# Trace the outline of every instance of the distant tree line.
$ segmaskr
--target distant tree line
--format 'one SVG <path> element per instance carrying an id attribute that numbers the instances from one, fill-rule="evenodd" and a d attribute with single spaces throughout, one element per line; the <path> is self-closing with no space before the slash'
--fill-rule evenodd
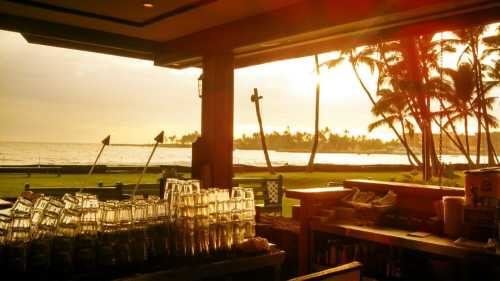
<path id="1" fill-rule="evenodd" d="M 331 152 L 364 153 L 405 153 L 405 147 L 396 139 L 385 141 L 378 138 L 371 138 L 365 135 L 352 136 L 347 130 L 340 134 L 332 132 L 330 128 L 326 127 L 319 130 L 318 152 L 327 153 Z M 291 133 L 289 126 L 285 131 L 281 132 L 275 131 L 265 135 L 268 142 L 268 146 L 270 150 L 289 152 L 309 152 L 313 141 L 313 133 L 301 132 Z M 235 138 L 233 146 L 237 149 L 261 149 L 261 140 L 258 132 L 250 134 L 244 134 L 239 138 Z M 175 145 L 190 146 L 201 134 L 196 131 L 181 136 L 173 135 L 167 137 L 167 144 Z M 440 136 L 443 142 L 442 151 L 443 154 L 462 154 L 446 137 Z M 420 133 L 415 133 L 414 136 L 408 138 L 408 146 L 418 152 L 422 144 L 422 139 Z M 494 147 L 500 151 L 500 132 L 491 132 L 491 140 Z M 477 137 L 472 135 L 468 137 L 471 148 L 471 153 L 475 153 Z M 487 153 L 485 145 L 486 139 L 484 132 L 481 139 L 482 155 Z M 439 134 L 433 134 L 434 142 L 438 143 L 440 138 Z M 464 142 L 466 138 L 463 133 L 457 136 Z"/>
<path id="2" fill-rule="evenodd" d="M 166 142 L 167 144 L 180 145 L 191 145 L 199 136 L 200 138 L 200 133 L 197 131 L 195 131 L 184 135 L 178 136 L 174 134 L 166 137 Z"/>
<path id="3" fill-rule="evenodd" d="M 388 141 L 384 141 L 380 139 L 370 138 L 364 135 L 358 136 L 351 136 L 347 130 L 342 134 L 333 133 L 328 127 L 319 130 L 318 139 L 318 152 L 351 152 L 386 153 L 396 149 L 401 150 L 401 146 L 398 141 L 394 140 Z M 313 141 L 313 134 L 305 132 L 300 132 L 292 133 L 289 128 L 283 132 L 274 131 L 265 135 L 269 150 L 299 152 L 309 152 Z M 258 132 L 249 135 L 243 134 L 241 138 L 235 139 L 235 147 L 239 149 L 261 149 L 261 144 Z"/>

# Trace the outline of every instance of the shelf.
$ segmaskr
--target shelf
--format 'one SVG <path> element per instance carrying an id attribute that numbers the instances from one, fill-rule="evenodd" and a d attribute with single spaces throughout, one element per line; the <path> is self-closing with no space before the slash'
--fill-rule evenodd
<path id="1" fill-rule="evenodd" d="M 455 245 L 453 240 L 446 238 L 433 235 L 423 238 L 408 236 L 409 231 L 399 229 L 380 227 L 357 226 L 346 224 L 332 224 L 315 222 L 311 222 L 311 230 L 321 232 L 327 233 L 375 242 L 387 245 L 405 248 L 440 255 L 456 258 L 465 258 L 473 256 L 481 256 L 500 260 L 500 249 L 490 250 L 473 249 Z"/>

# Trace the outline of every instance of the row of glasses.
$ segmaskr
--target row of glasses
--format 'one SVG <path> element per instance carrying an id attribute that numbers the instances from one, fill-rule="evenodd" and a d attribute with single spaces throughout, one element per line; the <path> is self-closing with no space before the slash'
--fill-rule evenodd
<path id="1" fill-rule="evenodd" d="M 0 216 L 0 245 L 7 246 L 8 255 L 2 255 L 8 258 L 12 268 L 23 271 L 26 269 L 26 243 L 31 242 L 30 263 L 36 268 L 46 269 L 51 264 L 60 273 L 68 273 L 77 269 L 81 271 L 93 271 L 97 266 L 106 267 L 136 263 L 143 263 L 149 260 L 160 259 L 168 255 L 184 257 L 204 257 L 232 251 L 234 246 L 255 235 L 255 204 L 252 190 L 236 187 L 231 190 L 214 188 L 200 189 L 200 182 L 195 180 L 183 181 L 168 179 L 163 200 L 154 195 L 144 199 L 99 201 L 95 195 L 84 193 L 66 194 L 60 199 L 43 196 L 30 200 L 20 197 L 13 206 L 10 216 Z"/>
<path id="2" fill-rule="evenodd" d="M 236 187 L 232 190 L 215 188 L 201 189 L 198 181 L 185 181 L 174 179 L 167 179 L 164 197 L 168 201 L 170 230 L 169 234 L 171 249 L 178 256 L 184 257 L 199 256 L 206 256 L 210 254 L 226 253 L 232 250 L 234 246 L 243 242 L 247 238 L 255 237 L 255 206 L 253 190 Z"/>
<path id="3" fill-rule="evenodd" d="M 45 196 L 41 196 L 36 199 L 31 212 L 31 239 L 28 256 L 28 260 L 29 270 L 33 272 L 48 272 L 50 265 L 52 240 L 54 236 L 60 214 L 62 212 L 64 205 L 62 201 L 56 198 Z"/>
<path id="4" fill-rule="evenodd" d="M 97 265 L 96 256 L 97 239 L 100 228 L 100 222 L 99 215 L 101 215 L 99 201 L 96 195 L 85 193 L 76 193 L 75 196 L 79 202 L 80 218 L 80 223 L 75 241 L 75 266 L 78 271 L 85 272 L 95 270 Z"/>
<path id="5" fill-rule="evenodd" d="M 115 252 L 117 241 L 117 235 L 119 228 L 119 201 L 115 200 L 108 200 L 100 204 L 101 212 L 101 230 L 99 234 L 97 252 L 97 263 L 100 267 L 105 268 L 109 268 L 115 266 L 117 263 Z"/>
<path id="6" fill-rule="evenodd" d="M 146 261 L 148 256 L 147 253 L 146 235 L 147 221 L 147 203 L 141 199 L 133 200 L 132 205 L 132 213 L 131 236 L 131 259 L 133 263 L 138 264 L 142 264 Z"/>
<path id="7" fill-rule="evenodd" d="M 76 195 L 68 194 L 64 194 L 61 199 L 64 206 L 60 213 L 57 226 L 55 230 L 52 247 L 51 256 L 52 267 L 57 274 L 63 276 L 71 274 L 74 270 L 75 266 L 74 252 L 75 246 L 75 238 L 77 237 L 81 220 L 81 213 L 80 202 Z"/>
<path id="8" fill-rule="evenodd" d="M 7 233 L 7 240 L 5 246 L 6 267 L 9 271 L 17 273 L 24 273 L 27 269 L 27 265 L 28 243 L 30 239 L 31 225 L 31 212 L 33 208 L 33 203 L 26 198 L 20 196 L 13 205 L 11 212 L 10 224 Z"/>

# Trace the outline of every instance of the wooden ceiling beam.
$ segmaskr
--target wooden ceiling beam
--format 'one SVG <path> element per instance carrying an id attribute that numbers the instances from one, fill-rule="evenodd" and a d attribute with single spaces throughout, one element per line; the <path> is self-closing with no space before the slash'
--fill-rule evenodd
<path id="1" fill-rule="evenodd" d="M 498 9 L 500 2 L 493 0 L 433 0 L 411 1 L 383 0 L 367 0 L 353 1 L 349 0 L 333 1 L 319 0 L 321 1 L 304 1 L 264 14 L 244 19 L 202 31 L 162 43 L 154 61 L 156 65 L 172 67 L 194 66 L 199 65 L 201 56 L 206 53 L 231 50 L 235 55 L 235 65 L 239 67 L 305 55 L 310 55 L 305 46 L 325 45 L 328 40 L 336 42 L 347 34 L 353 34 L 366 31 L 371 29 L 367 38 L 372 38 L 374 34 L 383 34 L 382 30 L 419 25 L 447 17 L 449 13 L 451 18 L 460 19 L 472 10 L 478 18 L 482 12 L 487 12 L 491 9 Z M 328 50 L 322 47 L 317 47 L 318 50 L 329 51 L 333 50 L 335 44 Z M 362 36 L 358 40 L 359 44 L 365 42 Z M 190 60 L 193 64 L 184 64 Z M 286 49 L 286 53 L 281 52 Z"/>
<path id="2" fill-rule="evenodd" d="M 246 53 L 244 52 L 239 53 L 235 49 L 235 68 L 240 68 L 269 62 L 313 55 L 328 52 L 386 41 L 396 40 L 409 35 L 434 33 L 444 31 L 455 30 L 480 24 L 487 24 L 495 22 L 500 19 L 500 4 L 495 4 L 487 8 L 461 13 L 459 18 L 456 14 L 451 14 L 447 16 L 433 17 L 427 19 L 421 18 L 417 21 L 413 19 L 396 25 L 390 24 L 377 26 L 372 24 L 363 26 L 353 27 L 350 32 L 338 32 L 340 33 L 312 40 L 301 41 L 286 45 L 278 46 Z"/>
<path id="3" fill-rule="evenodd" d="M 28 42 L 88 51 L 104 53 L 121 56 L 153 60 L 159 43 L 154 41 L 147 40 L 116 34 L 95 30 L 44 21 L 5 14 L 0 14 L 0 29 L 22 33 Z"/>

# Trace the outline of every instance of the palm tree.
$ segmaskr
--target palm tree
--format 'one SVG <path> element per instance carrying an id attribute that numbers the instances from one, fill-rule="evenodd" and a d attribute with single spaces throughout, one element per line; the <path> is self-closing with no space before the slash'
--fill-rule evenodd
<path id="1" fill-rule="evenodd" d="M 465 155 L 470 165 L 472 161 L 470 157 L 469 124 L 469 118 L 474 116 L 473 111 L 474 109 L 469 105 L 474 97 L 474 90 L 475 84 L 472 66 L 468 63 L 461 63 L 457 70 L 447 68 L 442 70 L 451 78 L 451 89 L 446 96 L 447 100 L 452 106 L 447 111 L 448 120 L 444 127 L 450 126 L 455 134 L 456 140 L 460 142 L 460 139 L 456 131 L 454 123 L 459 121 L 463 121 L 465 138 Z"/>
<path id="2" fill-rule="evenodd" d="M 406 100 L 401 98 L 399 94 L 390 89 L 382 89 L 377 94 L 380 98 L 373 107 L 372 112 L 377 116 L 381 116 L 382 114 L 386 117 L 378 120 L 377 120 L 369 124 L 368 128 L 369 132 L 383 125 L 395 127 L 395 123 L 399 123 L 401 132 L 400 134 L 406 144 L 408 141 L 407 136 L 413 138 L 415 131 L 414 125 L 408 118 L 406 107 L 407 105 Z M 407 149 L 407 157 L 411 165 L 414 165 L 413 160 Z"/>
<path id="3" fill-rule="evenodd" d="M 372 74 L 378 69 L 377 89 L 377 93 L 384 80 L 384 75 L 385 69 L 382 62 L 375 57 L 376 53 L 382 54 L 380 50 L 387 45 L 393 44 L 393 42 L 383 43 L 373 46 L 366 46 L 342 51 L 339 57 L 325 62 L 324 64 L 331 68 L 335 67 L 347 59 L 350 63 L 352 69 L 364 92 L 374 107 L 377 102 L 359 74 L 358 67 L 361 65 L 365 65 L 369 67 Z M 414 161 L 410 161 L 411 164 L 416 163 L 416 165 L 420 166 L 421 162 L 412 150 L 408 143 L 406 138 L 399 132 L 390 120 L 389 121 L 384 111 L 379 111 L 379 116 L 383 119 L 382 123 L 387 124 L 394 133 L 400 142 L 405 148 L 410 157 Z"/>
<path id="4" fill-rule="evenodd" d="M 316 84 L 316 91 L 315 114 L 315 130 L 313 140 L 313 145 L 308 164 L 307 171 L 309 172 L 313 172 L 314 168 L 314 161 L 317 150 L 318 145 L 319 131 L 319 112 L 320 90 L 320 66 L 318 58 L 318 54 L 314 56 L 315 62 L 315 70 L 317 78 L 318 78 Z"/>
<path id="5" fill-rule="evenodd" d="M 472 63 L 476 85 L 477 97 L 476 106 L 477 104 L 477 116 L 478 128 L 476 150 L 476 162 L 479 166 L 480 161 L 481 147 L 481 138 L 483 125 L 485 130 L 488 159 L 488 165 L 495 165 L 495 152 L 492 144 L 490 132 L 490 124 L 488 118 L 489 114 L 485 98 L 484 76 L 482 72 L 483 70 L 483 66 L 482 59 L 488 54 L 481 53 L 480 46 L 482 42 L 481 38 L 486 29 L 483 25 L 473 27 L 459 30 L 454 32 L 457 37 L 456 43 L 465 45 L 465 49 L 460 56 L 461 59 L 469 59 Z"/>

